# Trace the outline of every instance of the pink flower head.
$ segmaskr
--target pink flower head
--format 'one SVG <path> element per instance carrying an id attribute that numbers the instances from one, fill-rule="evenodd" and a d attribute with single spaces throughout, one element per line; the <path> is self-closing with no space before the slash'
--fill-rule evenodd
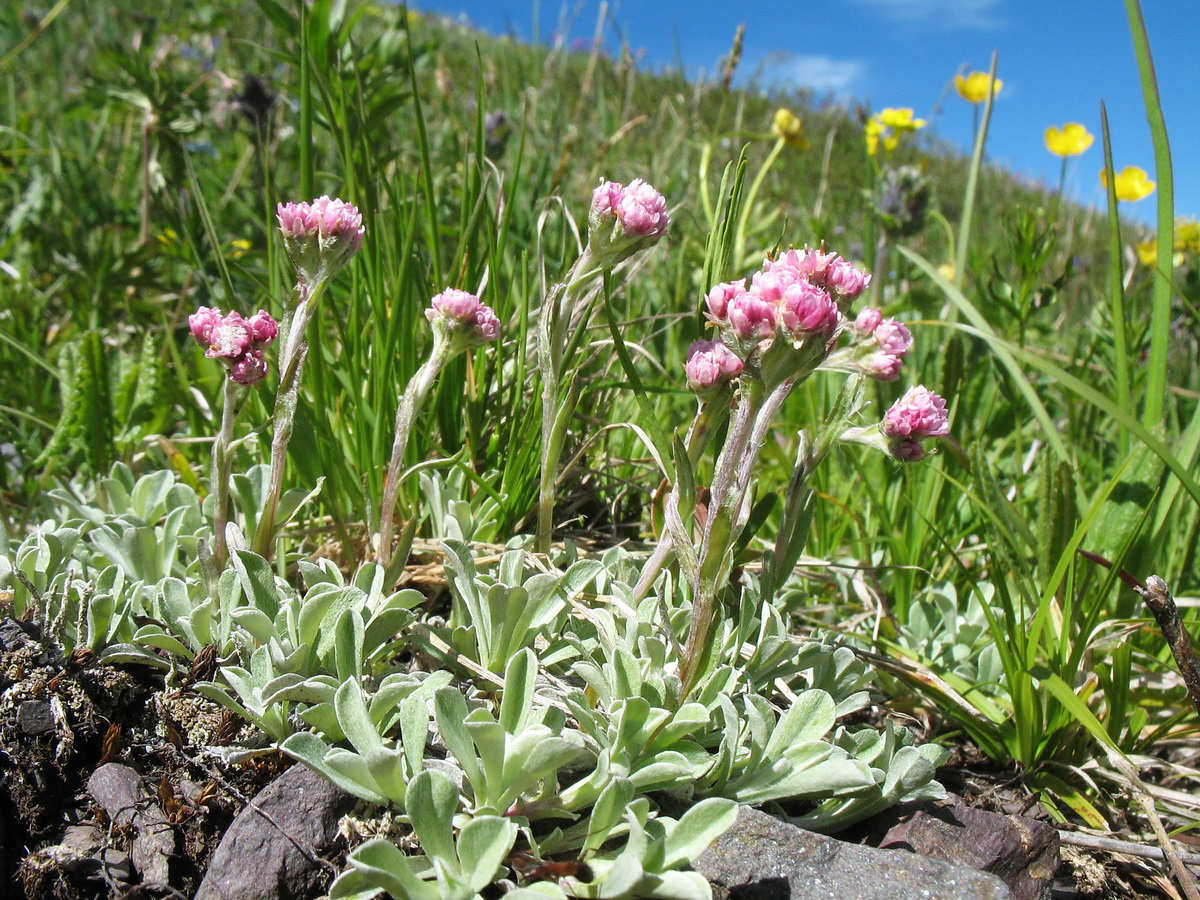
<path id="1" fill-rule="evenodd" d="M 601 268 L 614 266 L 639 250 L 650 247 L 662 237 L 670 223 L 665 200 L 659 192 L 641 179 L 636 179 L 626 186 L 616 182 L 605 181 L 594 190 L 589 215 L 589 247 L 594 260 Z"/>
<path id="2" fill-rule="evenodd" d="M 616 213 L 623 226 L 626 236 L 657 239 L 663 235 L 670 223 L 670 218 L 666 210 L 666 201 L 662 194 L 641 179 L 635 179 L 624 189 L 616 206 Z"/>
<path id="3" fill-rule="evenodd" d="M 855 299 L 861 295 L 870 284 L 871 276 L 841 258 L 830 261 L 825 271 L 824 278 L 825 287 L 840 299 L 847 301 Z"/>
<path id="4" fill-rule="evenodd" d="M 478 297 L 466 291 L 452 288 L 448 288 L 432 298 L 430 308 L 425 311 L 426 318 L 432 322 L 436 316 L 457 320 L 464 323 L 472 323 L 477 312 L 482 305 Z"/>
<path id="5" fill-rule="evenodd" d="M 623 185 L 617 182 L 605 181 L 594 190 L 593 195 L 590 216 L 594 219 L 615 215 L 622 197 Z"/>
<path id="6" fill-rule="evenodd" d="M 262 310 L 247 320 L 234 310 L 224 317 L 218 308 L 201 307 L 197 312 L 189 317 L 189 326 L 192 336 L 205 348 L 205 356 L 222 360 L 229 369 L 231 379 L 239 384 L 250 385 L 264 378 L 268 369 L 261 350 L 275 339 L 278 329 L 271 316 Z"/>
<path id="7" fill-rule="evenodd" d="M 466 291 L 448 288 L 433 297 L 429 308 L 425 310 L 426 318 L 437 328 L 441 328 L 464 343 L 460 350 L 474 344 L 493 340 L 499 335 L 500 323 L 493 310 L 482 303 L 478 297 Z"/>
<path id="8" fill-rule="evenodd" d="M 268 367 L 261 350 L 255 349 L 250 349 L 233 361 L 230 372 L 230 376 L 233 381 L 243 385 L 251 385 L 263 379 L 267 375 Z"/>
<path id="9" fill-rule="evenodd" d="M 808 282 L 803 281 L 790 286 L 785 292 L 778 305 L 779 324 L 797 340 L 810 335 L 831 336 L 840 322 L 840 314 L 836 304 L 825 291 Z"/>
<path id="10" fill-rule="evenodd" d="M 807 247 L 801 250 L 792 249 L 783 254 L 776 264 L 793 269 L 802 277 L 806 278 L 818 284 L 823 284 L 829 267 L 839 257 L 836 252 L 825 253 L 822 249 L 811 249 Z"/>
<path id="11" fill-rule="evenodd" d="M 919 384 L 911 388 L 885 413 L 881 427 L 882 434 L 891 440 L 904 439 L 918 441 L 924 438 L 946 435 L 949 431 L 945 400 Z"/>
<path id="12" fill-rule="evenodd" d="M 692 343 L 689 348 L 686 366 L 687 383 L 690 390 L 702 395 L 709 393 L 732 379 L 742 372 L 744 365 L 741 359 L 722 342 L 716 341 L 699 340 Z"/>
<path id="13" fill-rule="evenodd" d="M 252 336 L 247 324 L 235 310 L 212 326 L 208 346 L 205 355 L 210 358 L 222 358 L 235 359 L 243 355 L 252 345 Z"/>
<path id="14" fill-rule="evenodd" d="M 740 280 L 716 285 L 706 296 L 706 301 L 711 319 L 718 322 L 727 320 L 729 302 L 739 296 L 746 293 L 746 282 L 744 278 Z"/>
<path id="15" fill-rule="evenodd" d="M 874 330 L 873 335 L 874 343 L 885 353 L 903 358 L 911 348 L 913 341 L 912 335 L 905 325 L 891 318 L 882 320 Z"/>
<path id="16" fill-rule="evenodd" d="M 197 312 L 189 316 L 188 321 L 191 335 L 200 344 L 206 346 L 210 344 L 213 328 L 223 320 L 223 316 L 219 308 L 200 307 Z"/>
<path id="17" fill-rule="evenodd" d="M 278 332 L 278 325 L 271 315 L 264 310 L 261 309 L 246 321 L 246 325 L 250 333 L 253 347 L 260 351 L 276 339 Z"/>
<path id="18" fill-rule="evenodd" d="M 730 299 L 727 306 L 727 318 L 730 327 L 739 340 L 746 341 L 762 340 L 773 336 L 776 323 L 776 305 L 766 301 L 753 292 L 744 292 Z"/>
<path id="19" fill-rule="evenodd" d="M 854 330 L 857 335 L 863 337 L 871 337 L 882 321 L 882 314 L 881 310 L 867 307 L 860 311 L 854 322 Z"/>
<path id="20" fill-rule="evenodd" d="M 311 203 L 301 202 L 280 203 L 277 207 L 277 217 L 287 251 L 304 282 L 311 285 L 321 279 L 330 277 L 361 249 L 365 231 L 359 210 L 352 204 L 324 195 Z"/>
<path id="21" fill-rule="evenodd" d="M 768 260 L 763 263 L 763 268 L 752 276 L 752 288 L 762 299 L 772 303 L 779 303 L 788 289 L 800 284 L 807 284 L 803 276 L 794 267 Z"/>

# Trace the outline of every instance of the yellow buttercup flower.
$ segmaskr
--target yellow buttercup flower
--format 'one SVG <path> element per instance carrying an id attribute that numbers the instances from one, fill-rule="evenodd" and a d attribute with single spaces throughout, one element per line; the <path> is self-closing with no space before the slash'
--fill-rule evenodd
<path id="1" fill-rule="evenodd" d="M 809 145 L 803 135 L 803 128 L 801 120 L 788 109 L 780 108 L 775 112 L 771 130 L 772 135 L 783 140 L 786 145 L 795 149 L 804 149 Z"/>
<path id="2" fill-rule="evenodd" d="M 1200 254 L 1200 223 L 1195 220 L 1181 217 L 1175 221 L 1174 249 L 1182 253 Z"/>
<path id="3" fill-rule="evenodd" d="M 990 83 L 993 97 L 1000 92 L 1003 82 L 998 78 L 992 81 L 986 72 L 977 71 L 970 73 L 966 76 L 960 75 L 955 76 L 955 86 L 960 97 L 973 104 L 983 103 L 987 98 Z"/>
<path id="4" fill-rule="evenodd" d="M 230 242 L 230 248 L 229 257 L 234 260 L 240 259 L 247 252 L 253 247 L 252 242 L 246 239 L 236 239 Z"/>
<path id="5" fill-rule="evenodd" d="M 1139 261 L 1148 268 L 1153 268 L 1157 261 L 1157 241 L 1153 238 L 1147 241 L 1136 244 L 1134 248 Z M 1178 251 L 1178 246 L 1172 256 L 1172 267 L 1179 268 L 1184 264 L 1185 254 Z"/>
<path id="6" fill-rule="evenodd" d="M 886 127 L 899 131 L 908 131 L 923 128 L 927 124 L 925 120 L 915 119 L 911 108 L 886 108 L 876 115 L 880 122 Z"/>
<path id="7" fill-rule="evenodd" d="M 911 108 L 887 108 L 869 118 L 863 127 L 868 153 L 873 156 L 877 153 L 881 140 L 886 152 L 890 154 L 897 148 L 903 134 L 922 128 L 927 124 L 925 120 L 915 119 Z"/>
<path id="8" fill-rule="evenodd" d="M 1139 167 L 1133 166 L 1128 166 L 1115 175 L 1115 192 L 1118 200 L 1132 202 L 1140 201 L 1151 194 L 1155 188 L 1155 182 L 1149 179 L 1147 172 Z M 1103 168 L 1100 172 L 1100 179 L 1102 184 L 1107 189 L 1107 173 Z"/>
<path id="9" fill-rule="evenodd" d="M 1046 129 L 1044 137 L 1045 145 L 1050 152 L 1063 158 L 1082 154 L 1092 145 L 1094 138 L 1083 125 L 1078 123 L 1068 122 L 1060 128 L 1050 127 Z"/>

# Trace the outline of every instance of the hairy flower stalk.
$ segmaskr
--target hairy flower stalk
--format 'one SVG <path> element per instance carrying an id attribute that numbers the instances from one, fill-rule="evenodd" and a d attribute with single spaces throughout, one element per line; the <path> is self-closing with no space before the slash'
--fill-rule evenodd
<path id="1" fill-rule="evenodd" d="M 672 539 L 692 588 L 693 602 L 687 639 L 679 666 L 684 697 L 699 684 L 712 649 L 721 598 L 733 567 L 734 550 L 749 513 L 749 485 L 756 460 L 777 413 L 792 389 L 827 359 L 845 326 L 844 310 L 870 285 L 870 276 L 823 248 L 788 251 L 776 260 L 768 259 L 747 288 L 745 280 L 715 286 L 706 297 L 707 317 L 717 329 L 725 349 L 741 362 L 731 421 L 716 464 L 698 551 L 694 546 L 689 525 L 678 521 L 679 485 L 674 488 L 665 506 Z M 688 363 L 689 387 L 704 389 L 708 380 L 721 376 L 723 356 L 706 344 Z M 653 555 L 635 589 L 635 596 L 643 597 L 665 560 L 663 552 Z M 792 493 L 801 494 L 806 475 Z"/>
<path id="2" fill-rule="evenodd" d="M 393 556 L 394 514 L 400 479 L 400 471 L 415 418 L 422 407 L 437 376 L 447 363 L 466 350 L 483 345 L 497 338 L 499 334 L 499 322 L 493 310 L 485 305 L 474 295 L 462 290 L 448 288 L 433 298 L 425 314 L 431 325 L 434 339 L 429 357 L 412 377 L 397 407 L 392 451 L 385 478 L 378 533 L 375 543 L 377 557 L 385 570 L 391 565 Z"/>
<path id="3" fill-rule="evenodd" d="M 245 320 L 235 310 L 224 316 L 217 308 L 202 307 L 188 318 L 190 333 L 197 342 L 206 348 L 205 357 L 219 360 L 227 366 L 229 374 L 225 387 L 221 426 L 214 440 L 210 471 L 210 492 L 213 498 L 214 534 L 213 564 L 216 571 L 220 571 L 228 557 L 227 535 L 229 478 L 231 473 L 234 422 L 247 394 L 247 387 L 263 379 L 268 372 L 263 352 L 276 338 L 278 329 L 274 320 L 264 309 Z"/>
<path id="4" fill-rule="evenodd" d="M 272 420 L 273 429 L 268 490 L 254 536 L 254 551 L 267 559 L 271 558 L 288 444 L 292 435 L 301 373 L 308 348 L 303 335 L 320 297 L 334 276 L 361 248 L 365 231 L 359 210 L 349 202 L 323 196 L 311 202 L 279 203 L 277 217 L 285 248 L 297 271 L 294 304 L 287 306 L 281 326 L 280 379 Z"/>
<path id="5" fill-rule="evenodd" d="M 583 252 L 562 281 L 551 289 L 543 301 L 539 315 L 537 362 L 542 381 L 542 446 L 537 521 L 536 550 L 545 554 L 550 550 L 558 469 L 568 424 L 579 397 L 580 385 L 572 385 L 565 398 L 560 395 L 568 348 L 576 347 L 587 325 L 585 314 L 582 321 L 572 321 L 575 303 L 593 279 L 641 250 L 649 248 L 660 240 L 670 223 L 664 198 L 652 187 L 638 178 L 627 185 L 606 181 L 594 190 L 589 214 L 589 241 Z"/>

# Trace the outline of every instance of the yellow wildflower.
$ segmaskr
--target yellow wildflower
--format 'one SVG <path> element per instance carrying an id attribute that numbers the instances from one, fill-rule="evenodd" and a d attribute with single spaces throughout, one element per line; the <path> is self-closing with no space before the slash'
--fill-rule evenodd
<path id="1" fill-rule="evenodd" d="M 947 262 L 938 266 L 937 270 L 940 275 L 946 280 L 953 283 L 956 275 L 956 268 L 953 262 Z"/>
<path id="2" fill-rule="evenodd" d="M 1175 221 L 1174 249 L 1182 253 L 1200 254 L 1200 223 L 1195 220 L 1181 217 Z"/>
<path id="3" fill-rule="evenodd" d="M 1157 242 L 1154 238 L 1146 241 L 1137 243 L 1135 249 L 1139 261 L 1146 267 L 1153 267 L 1157 259 Z"/>
<path id="4" fill-rule="evenodd" d="M 169 246 L 173 244 L 178 240 L 178 236 L 174 229 L 170 228 L 166 228 L 165 230 L 157 235 L 157 239 L 163 246 Z"/>
<path id="5" fill-rule="evenodd" d="M 925 120 L 915 119 L 911 108 L 886 108 L 871 117 L 864 126 L 864 131 L 868 152 L 872 156 L 876 154 L 881 140 L 887 154 L 893 152 L 899 144 L 903 134 L 922 128 L 927 124 Z"/>
<path id="6" fill-rule="evenodd" d="M 771 130 L 772 135 L 784 141 L 787 146 L 796 149 L 805 149 L 808 144 L 803 135 L 803 128 L 801 119 L 785 108 L 780 108 L 775 112 Z"/>
<path id="7" fill-rule="evenodd" d="M 1067 157 L 1082 154 L 1092 145 L 1094 138 L 1081 123 L 1068 122 L 1060 128 L 1050 127 L 1046 129 L 1044 137 L 1045 145 L 1050 152 L 1061 157 Z"/>
<path id="8" fill-rule="evenodd" d="M 1139 167 L 1133 166 L 1128 166 L 1120 172 L 1115 174 L 1115 192 L 1118 200 L 1132 202 L 1140 201 L 1151 194 L 1155 188 L 1155 182 L 1149 179 L 1147 172 Z M 1100 179 L 1102 184 L 1107 189 L 1107 173 L 1103 168 L 1100 172 Z"/>
<path id="9" fill-rule="evenodd" d="M 868 153 L 873 156 L 877 153 L 880 137 L 886 129 L 884 125 L 875 117 L 871 117 L 864 126 L 864 133 L 866 141 Z"/>
<path id="10" fill-rule="evenodd" d="M 912 108 L 884 108 L 877 116 L 880 122 L 886 127 L 899 131 L 906 131 L 919 129 L 925 127 L 927 121 L 920 119 L 914 119 Z"/>
<path id="11" fill-rule="evenodd" d="M 973 104 L 978 104 L 986 101 L 990 82 L 993 97 L 1000 92 L 1003 82 L 998 78 L 992 81 L 986 72 L 977 71 L 970 73 L 966 76 L 960 75 L 955 76 L 955 86 L 960 97 Z"/>
<path id="12" fill-rule="evenodd" d="M 244 254 L 252 248 L 251 241 L 244 239 L 237 239 L 230 242 L 230 248 L 229 257 L 234 260 L 240 259 Z"/>

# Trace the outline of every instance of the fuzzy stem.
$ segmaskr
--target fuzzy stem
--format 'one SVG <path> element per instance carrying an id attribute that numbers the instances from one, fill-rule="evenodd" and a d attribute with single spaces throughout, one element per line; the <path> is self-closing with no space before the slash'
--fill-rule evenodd
<path id="1" fill-rule="evenodd" d="M 406 388 L 396 411 L 394 439 L 391 455 L 386 474 L 379 521 L 379 532 L 376 544 L 376 553 L 381 566 L 386 570 L 391 563 L 394 525 L 393 517 L 398 495 L 400 472 L 411 431 L 417 414 L 423 405 L 437 375 L 451 356 L 451 348 L 438 329 L 434 330 L 434 343 L 430 356 L 415 373 Z"/>
<path id="2" fill-rule="evenodd" d="M 272 419 L 274 433 L 271 448 L 269 488 L 258 521 L 254 539 L 254 551 L 268 560 L 273 556 L 273 542 L 286 458 L 287 447 L 292 435 L 300 378 L 308 348 L 303 335 L 316 303 L 326 284 L 326 279 L 321 278 L 311 288 L 301 280 L 296 286 L 297 304 L 286 312 L 281 328 L 282 336 L 279 360 L 280 378 Z"/>
<path id="3" fill-rule="evenodd" d="M 574 406 L 571 400 L 559 405 L 559 394 L 563 372 L 562 357 L 566 342 L 566 329 L 572 317 L 571 302 L 598 271 L 589 244 L 568 273 L 564 281 L 553 286 L 544 299 L 540 310 L 537 343 L 537 364 L 542 378 L 542 452 L 535 547 L 537 552 L 549 554 L 551 545 L 557 475 L 568 423 Z M 579 322 L 578 328 L 586 328 L 586 322 Z"/>
<path id="4" fill-rule="evenodd" d="M 231 447 L 234 423 L 246 395 L 246 389 L 229 378 L 225 385 L 221 425 L 213 445 L 210 472 L 210 492 L 214 499 L 213 525 L 214 529 L 214 552 L 213 563 L 218 574 L 223 569 L 228 556 L 226 529 L 228 518 L 229 481 L 232 462 Z"/>
<path id="5" fill-rule="evenodd" d="M 701 455 L 707 447 L 716 431 L 728 417 L 729 411 L 728 393 L 723 393 L 717 401 L 702 401 L 684 442 L 690 465 L 694 469 Z M 634 590 L 634 603 L 639 602 L 647 596 L 654 582 L 675 551 L 674 541 L 668 534 L 664 536 L 644 565 Z M 669 511 L 671 505 L 678 506 L 678 486 L 674 485 L 668 495 L 664 507 Z"/>

